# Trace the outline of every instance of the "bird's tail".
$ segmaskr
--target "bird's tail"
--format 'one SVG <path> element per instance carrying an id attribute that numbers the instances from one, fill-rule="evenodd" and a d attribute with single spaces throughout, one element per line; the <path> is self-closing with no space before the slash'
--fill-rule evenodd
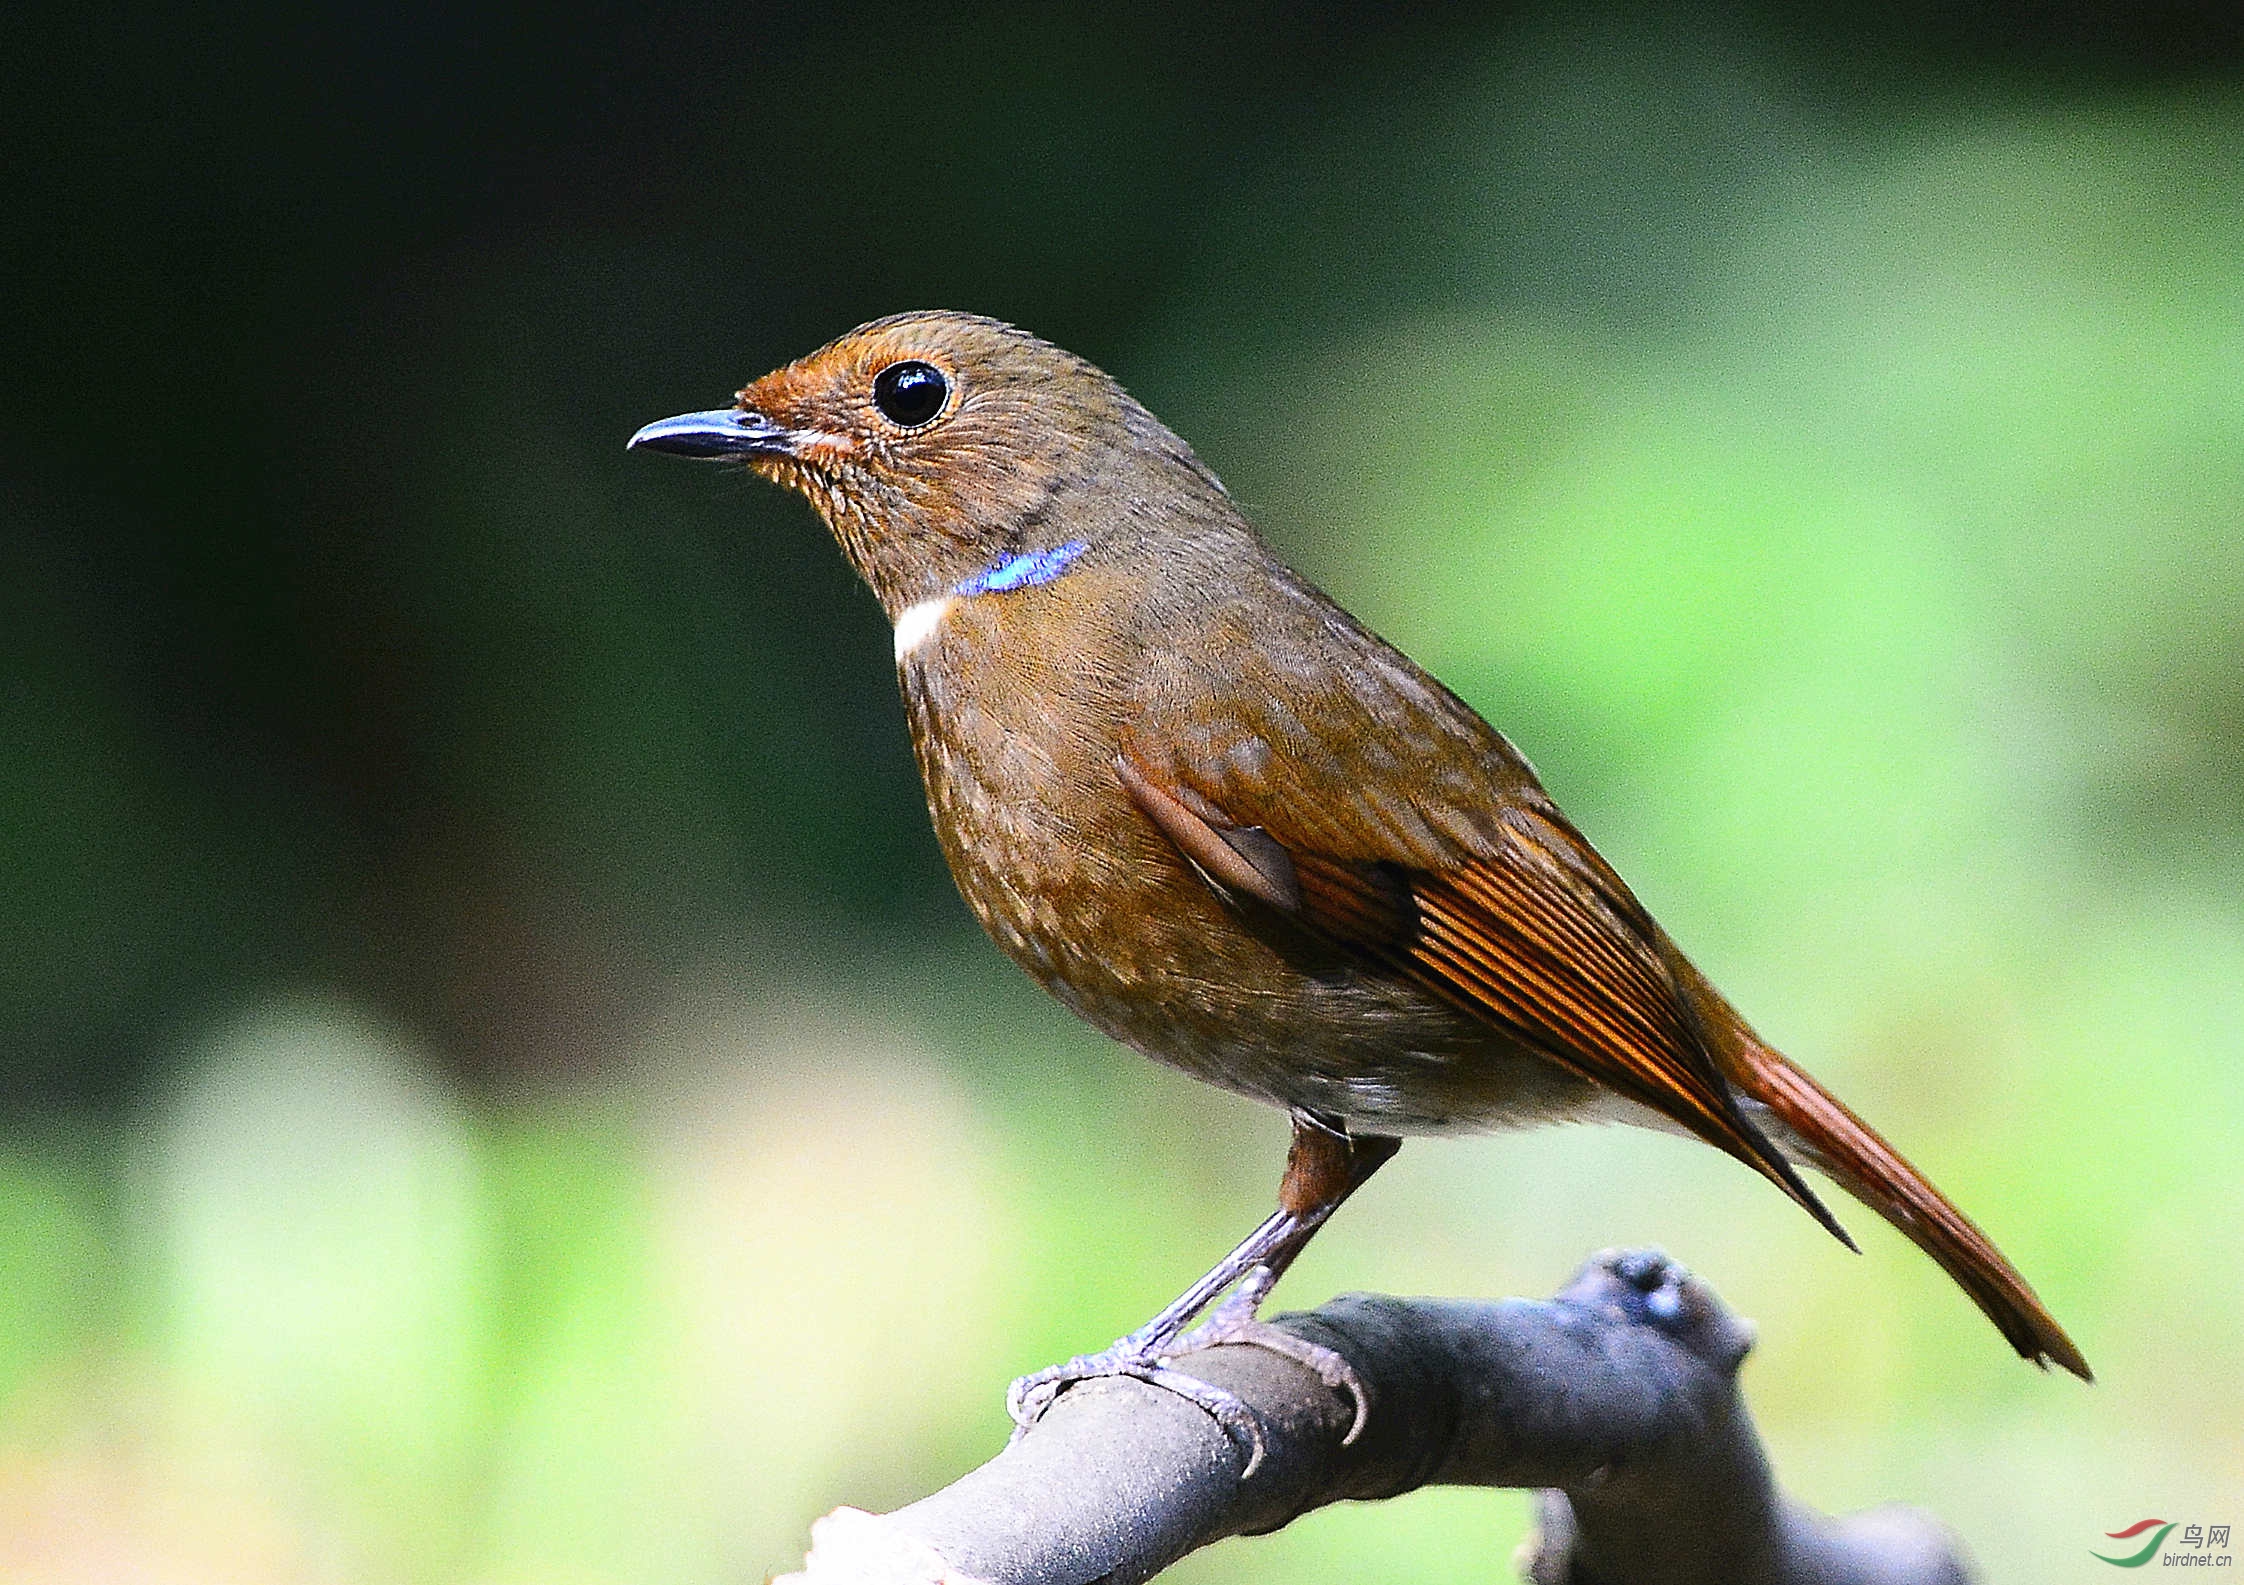
<path id="1" fill-rule="evenodd" d="M 2084 1356 L 1993 1242 L 1890 1144 L 1814 1080 L 1757 1036 L 1672 947 L 1667 955 L 1691 994 L 1726 1078 L 1739 1095 L 1759 1102 L 1776 1121 L 1779 1141 L 1876 1212 L 1934 1260 L 1964 1290 L 2021 1356 L 2045 1367 L 2054 1364 L 2087 1381 L 2094 1378 Z"/>

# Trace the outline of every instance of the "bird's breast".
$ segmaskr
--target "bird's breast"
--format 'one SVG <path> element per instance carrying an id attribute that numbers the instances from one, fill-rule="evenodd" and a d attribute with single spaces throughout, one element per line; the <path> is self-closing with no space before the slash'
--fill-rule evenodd
<path id="1" fill-rule="evenodd" d="M 1122 924 L 1161 883 L 1112 768 L 1119 731 L 1115 665 L 1094 634 L 1066 642 L 1051 633 L 1042 590 L 1014 594 L 945 597 L 905 611 L 897 624 L 899 679 L 933 824 L 963 898 L 995 941 L 1055 991 L 1097 978 L 1129 933 Z"/>
<path id="2" fill-rule="evenodd" d="M 1268 1102 L 1317 1110 L 1397 1133 L 1480 1126 L 1520 1112 L 1554 1113 L 1574 1101 L 1564 1075 L 1538 1061 L 1491 1061 L 1491 1032 L 1415 987 L 1354 961 L 1304 959 L 1220 897 L 1129 798 L 1114 766 L 1142 698 L 1143 656 L 1095 623 L 1066 623 L 1046 591 L 953 600 L 914 644 L 899 647 L 899 678 L 936 833 L 963 898 L 993 940 L 1062 1002 L 1104 1032 L 1193 1075 Z"/>

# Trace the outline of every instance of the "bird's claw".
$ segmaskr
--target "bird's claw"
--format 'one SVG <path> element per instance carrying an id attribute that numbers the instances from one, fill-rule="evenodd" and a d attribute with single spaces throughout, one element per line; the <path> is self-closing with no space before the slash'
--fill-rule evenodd
<path id="1" fill-rule="evenodd" d="M 1258 1318 L 1255 1308 L 1260 1295 L 1240 1294 L 1216 1306 L 1198 1326 L 1178 1340 L 1165 1357 L 1172 1358 L 1226 1344 L 1237 1343 L 1260 1347 L 1295 1361 L 1312 1371 L 1324 1385 L 1347 1396 L 1352 1406 L 1352 1420 L 1341 1445 L 1352 1445 L 1369 1419 L 1369 1392 L 1353 1365 L 1341 1353 Z"/>
<path id="2" fill-rule="evenodd" d="M 1096 1354 L 1080 1355 L 1068 1361 L 1013 1379 L 1007 1391 L 1007 1410 L 1014 1426 L 1009 1444 L 1017 1441 L 1039 1420 L 1066 1387 L 1080 1381 L 1118 1375 L 1141 1378 L 1145 1369 L 1153 1368 L 1154 1362 L 1116 1348 Z"/>
<path id="3" fill-rule="evenodd" d="M 1264 1456 L 1265 1440 L 1260 1420 L 1244 1401 L 1226 1390 L 1169 1367 L 1164 1361 L 1173 1351 L 1154 1356 L 1125 1343 L 1017 1378 L 1008 1388 L 1007 1407 L 1015 1426 L 1008 1444 L 1018 1442 L 1068 1387 L 1084 1381 L 1115 1376 L 1139 1380 L 1177 1395 L 1206 1412 L 1248 1457 L 1240 1479 L 1253 1476 Z"/>

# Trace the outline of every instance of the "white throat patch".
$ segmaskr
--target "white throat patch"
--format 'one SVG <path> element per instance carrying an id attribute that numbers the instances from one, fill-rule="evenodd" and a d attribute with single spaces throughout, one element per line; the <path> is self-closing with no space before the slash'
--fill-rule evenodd
<path id="1" fill-rule="evenodd" d="M 945 594 L 920 601 L 905 609 L 898 617 L 894 629 L 894 654 L 899 663 L 931 637 L 957 602 L 957 595 Z"/>

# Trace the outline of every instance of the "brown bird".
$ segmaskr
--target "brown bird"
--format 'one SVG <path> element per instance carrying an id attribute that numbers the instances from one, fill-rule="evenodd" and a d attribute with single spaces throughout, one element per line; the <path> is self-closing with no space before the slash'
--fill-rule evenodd
<path id="1" fill-rule="evenodd" d="M 745 387 L 733 407 L 649 424 L 632 446 L 745 464 L 808 497 L 893 623 L 898 672 L 936 832 L 962 895 L 994 940 L 1060 1001 L 1102 1031 L 1193 1076 L 1290 1111 L 1295 1132 L 1275 1215 L 1159 1316 L 1109 1349 L 1015 1382 L 1012 1409 L 1025 1426 L 1072 1380 L 1120 1372 L 1170 1385 L 1252 1438 L 1235 1401 L 1163 1364 L 1189 1349 L 1245 1334 L 1308 1358 L 1344 1386 L 1334 1358 L 1253 1321 L 1255 1308 L 1316 1229 L 1408 1136 L 1573 1120 L 1618 1120 L 1696 1136 L 1761 1173 L 1852 1249 L 1853 1243 L 1794 1167 L 1811 1164 L 1894 1225 L 1952 1276 L 2024 1358 L 2090 1377 L 2084 1357 L 1993 1243 L 1879 1135 L 1757 1034 L 1694 967 L 1544 791 L 1526 760 L 1471 708 L 1278 559 L 1187 445 L 1096 367 L 1019 329 L 957 312 L 921 312 L 875 321 Z"/>

